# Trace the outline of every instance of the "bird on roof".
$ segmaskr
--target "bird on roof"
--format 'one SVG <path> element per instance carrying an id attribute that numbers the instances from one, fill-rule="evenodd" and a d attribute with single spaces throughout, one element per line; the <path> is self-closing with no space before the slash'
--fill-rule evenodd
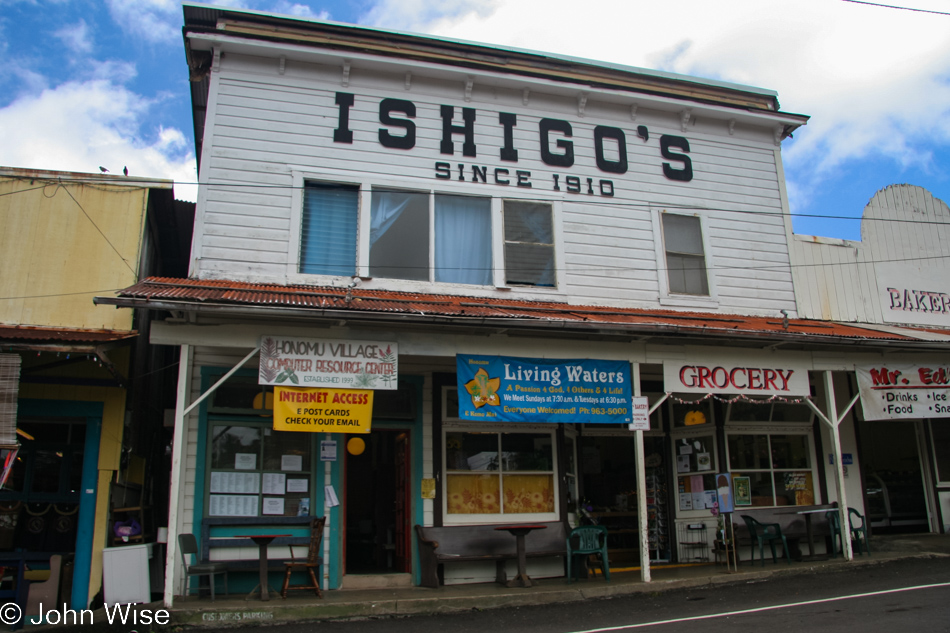
<path id="1" fill-rule="evenodd" d="M 100 172 L 105 173 L 109 172 L 110 171 L 106 168 L 102 166 L 99 166 Z"/>
<path id="2" fill-rule="evenodd" d="M 123 166 L 123 174 L 124 176 L 128 176 L 128 169 L 126 165 L 124 168 Z"/>

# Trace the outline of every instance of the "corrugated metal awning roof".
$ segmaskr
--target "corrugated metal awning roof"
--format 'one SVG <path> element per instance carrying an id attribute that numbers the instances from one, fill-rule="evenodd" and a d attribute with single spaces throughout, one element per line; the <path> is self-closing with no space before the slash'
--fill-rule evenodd
<path id="1" fill-rule="evenodd" d="M 124 330 L 120 331 L 99 329 L 81 329 L 54 327 L 11 325 L 0 325 L 0 345 L 44 344 L 77 345 L 86 346 L 113 343 L 136 337 L 138 332 Z"/>
<path id="2" fill-rule="evenodd" d="M 733 341 L 756 339 L 759 343 L 861 344 L 882 345 L 905 344 L 911 349 L 938 342 L 921 340 L 913 331 L 890 327 L 886 331 L 842 323 L 804 319 L 783 319 L 782 315 L 756 316 L 580 305 L 551 301 L 535 301 L 338 287 L 260 284 L 223 280 L 147 278 L 112 297 L 96 297 L 97 303 L 140 308 L 280 318 L 323 318 L 394 323 L 516 328 L 568 332 L 580 332 L 641 337 L 689 337 L 705 343 L 713 339 Z"/>

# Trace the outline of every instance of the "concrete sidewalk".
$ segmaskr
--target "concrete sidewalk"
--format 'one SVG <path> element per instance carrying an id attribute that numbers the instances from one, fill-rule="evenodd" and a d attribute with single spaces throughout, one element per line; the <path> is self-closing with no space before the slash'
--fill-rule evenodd
<path id="1" fill-rule="evenodd" d="M 568 584 L 564 578 L 540 579 L 532 588 L 507 588 L 494 583 L 449 586 L 436 589 L 418 587 L 325 591 L 323 600 L 308 593 L 298 591 L 285 600 L 278 597 L 267 602 L 233 595 L 212 602 L 206 597 L 176 597 L 168 625 L 163 627 L 135 622 L 109 624 L 104 609 L 93 612 L 94 625 L 28 625 L 26 631 L 54 630 L 60 633 L 103 631 L 128 633 L 130 627 L 139 630 L 161 630 L 185 628 L 218 628 L 268 624 L 295 623 L 363 618 L 458 612 L 492 608 L 566 603 L 638 593 L 651 593 L 716 584 L 744 583 L 752 580 L 792 574 L 832 573 L 858 567 L 874 566 L 901 559 L 937 556 L 950 558 L 950 535 L 919 534 L 915 535 L 877 535 L 871 538 L 872 555 L 856 556 L 851 564 L 841 557 L 814 562 L 787 562 L 784 558 L 773 564 L 767 557 L 766 564 L 741 562 L 738 571 L 727 571 L 724 566 L 715 564 L 658 566 L 651 568 L 652 582 L 642 583 L 639 570 L 611 570 L 611 582 L 605 582 L 601 576 Z M 165 607 L 159 602 L 146 605 L 135 605 L 132 611 L 155 613 Z"/>
<path id="2" fill-rule="evenodd" d="M 611 581 L 606 583 L 599 574 L 595 578 L 568 584 L 564 578 L 542 579 L 532 588 L 507 588 L 493 583 L 449 586 L 436 589 L 417 587 L 390 589 L 326 591 L 322 600 L 310 594 L 295 593 L 285 600 L 279 598 L 266 602 L 240 597 L 231 597 L 211 603 L 207 597 L 176 598 L 171 614 L 171 625 L 198 627 L 244 626 L 260 622 L 277 623 L 454 612 L 502 607 L 563 603 L 643 592 L 652 592 L 722 583 L 738 583 L 777 575 L 792 574 L 826 573 L 858 566 L 876 565 L 897 559 L 925 556 L 950 556 L 950 535 L 919 534 L 874 536 L 871 541 L 872 555 L 857 556 L 850 564 L 841 557 L 815 562 L 787 562 L 781 558 L 776 564 L 767 559 L 764 566 L 742 562 L 738 571 L 727 571 L 723 565 L 658 566 L 651 568 L 652 582 L 642 583 L 639 570 L 611 572 Z"/>

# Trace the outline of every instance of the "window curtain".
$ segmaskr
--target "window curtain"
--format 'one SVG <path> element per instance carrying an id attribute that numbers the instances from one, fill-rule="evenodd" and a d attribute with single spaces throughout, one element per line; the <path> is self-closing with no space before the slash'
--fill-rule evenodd
<path id="1" fill-rule="evenodd" d="M 435 253 L 436 281 L 440 282 L 482 285 L 490 285 L 492 281 L 491 219 L 490 199 L 456 196 L 435 196 Z"/>
<path id="2" fill-rule="evenodd" d="M 356 250 L 358 199 L 359 191 L 357 187 L 310 184 L 305 189 L 301 236 L 300 273 L 351 276 L 356 273 Z"/>
<path id="3" fill-rule="evenodd" d="M 374 244 L 393 224 L 406 207 L 414 194 L 398 192 L 387 192 L 373 191 L 371 209 L 370 247 Z"/>

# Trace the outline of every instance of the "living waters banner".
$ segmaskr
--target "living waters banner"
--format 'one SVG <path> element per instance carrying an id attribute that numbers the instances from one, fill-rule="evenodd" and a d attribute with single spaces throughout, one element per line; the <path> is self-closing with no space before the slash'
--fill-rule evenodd
<path id="1" fill-rule="evenodd" d="M 631 422 L 631 371 L 629 362 L 582 359 L 548 359 L 471 355 L 457 355 L 457 372 L 460 418 L 475 421 L 548 423 L 586 423 L 625 424 Z"/>

